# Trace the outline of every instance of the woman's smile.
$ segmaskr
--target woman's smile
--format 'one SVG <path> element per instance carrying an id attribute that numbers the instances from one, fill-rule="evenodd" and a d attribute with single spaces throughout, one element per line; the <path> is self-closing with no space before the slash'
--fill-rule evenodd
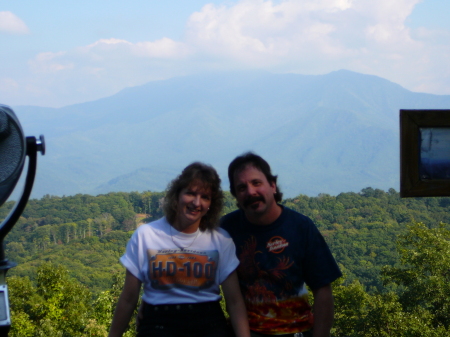
<path id="1" fill-rule="evenodd" d="M 174 225 L 179 231 L 190 232 L 196 231 L 200 224 L 201 219 L 207 212 L 211 203 L 211 192 L 198 184 L 192 184 L 192 185 L 180 191 L 178 200 L 177 217 Z"/>

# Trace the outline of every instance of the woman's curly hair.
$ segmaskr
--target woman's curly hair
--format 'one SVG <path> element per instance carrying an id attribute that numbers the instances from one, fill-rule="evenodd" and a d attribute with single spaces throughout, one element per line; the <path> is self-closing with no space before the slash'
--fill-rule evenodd
<path id="1" fill-rule="evenodd" d="M 208 212 L 201 218 L 200 225 L 200 230 L 213 229 L 217 227 L 220 214 L 222 210 L 224 196 L 221 187 L 221 181 L 216 171 L 212 166 L 199 162 L 194 162 L 186 167 L 179 176 L 170 182 L 167 188 L 163 209 L 168 222 L 173 225 L 177 215 L 178 200 L 181 190 L 193 185 L 198 185 L 211 192 L 211 203 Z"/>

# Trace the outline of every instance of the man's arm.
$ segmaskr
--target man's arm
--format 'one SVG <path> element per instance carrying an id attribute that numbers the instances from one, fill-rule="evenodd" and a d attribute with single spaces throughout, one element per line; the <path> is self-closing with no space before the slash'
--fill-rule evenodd
<path id="1" fill-rule="evenodd" d="M 313 337 L 329 337 L 331 328 L 333 323 L 334 315 L 334 300 L 333 300 L 331 284 L 326 285 L 313 291 L 314 301 L 313 312 L 314 310 L 314 318 Z"/>
<path id="2" fill-rule="evenodd" d="M 118 337 L 122 336 L 130 321 L 131 317 L 138 302 L 141 285 L 141 281 L 132 274 L 127 270 L 126 273 L 125 282 L 123 290 L 119 298 L 113 318 L 113 319 L 108 337 Z"/>

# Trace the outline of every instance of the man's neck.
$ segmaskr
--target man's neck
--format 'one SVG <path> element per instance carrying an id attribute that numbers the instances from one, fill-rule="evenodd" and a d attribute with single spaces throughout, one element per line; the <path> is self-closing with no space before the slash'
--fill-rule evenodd
<path id="1" fill-rule="evenodd" d="M 276 221 L 281 214 L 282 212 L 282 208 L 279 204 L 275 204 L 273 208 L 267 212 L 259 215 L 255 214 L 256 215 L 251 215 L 249 216 L 246 212 L 245 215 L 246 217 L 249 222 L 255 225 L 259 225 L 264 226 L 269 225 Z"/>

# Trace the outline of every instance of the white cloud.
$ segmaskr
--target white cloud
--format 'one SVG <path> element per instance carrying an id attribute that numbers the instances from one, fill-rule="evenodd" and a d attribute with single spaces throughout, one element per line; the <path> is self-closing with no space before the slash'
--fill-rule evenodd
<path id="1" fill-rule="evenodd" d="M 124 44 L 131 45 L 131 43 L 125 40 L 119 39 L 111 38 L 109 39 L 103 39 L 99 40 L 92 44 L 87 46 L 89 48 L 93 48 L 97 46 L 108 45 L 113 45 Z"/>
<path id="2" fill-rule="evenodd" d="M 0 81 L 0 89 L 1 91 L 14 92 L 18 89 L 18 84 L 14 79 L 10 78 L 1 78 Z"/>
<path id="3" fill-rule="evenodd" d="M 112 39 L 101 39 L 87 46 L 79 47 L 69 51 L 65 51 L 54 53 L 50 52 L 40 53 L 33 59 L 29 61 L 29 66 L 32 71 L 36 73 L 57 73 L 66 72 L 91 74 L 97 77 L 102 76 L 107 76 L 108 72 L 118 74 L 117 70 L 133 68 L 136 64 L 143 65 L 148 64 L 157 60 L 175 60 L 182 59 L 190 55 L 190 50 L 185 44 L 165 38 L 152 42 L 143 42 L 133 43 L 123 40 L 111 38 Z M 132 77 L 137 74 L 131 72 Z M 135 85 L 138 83 L 130 83 L 130 85 Z"/>
<path id="4" fill-rule="evenodd" d="M 102 59 L 106 57 L 111 57 L 111 53 L 124 53 L 132 56 L 136 56 L 146 58 L 177 59 L 183 58 L 187 56 L 191 53 L 188 46 L 181 42 L 177 42 L 165 37 L 163 38 L 152 42 L 148 41 L 132 43 L 125 40 L 110 38 L 112 39 L 102 39 L 94 43 L 87 46 L 78 48 L 78 51 L 85 54 L 91 54 Z"/>
<path id="5" fill-rule="evenodd" d="M 140 85 L 152 80 L 165 79 L 185 73 L 184 62 L 192 54 L 192 50 L 184 43 L 165 38 L 150 42 L 149 41 L 134 43 L 121 39 L 100 39 L 91 44 L 66 51 L 40 53 L 27 62 L 32 76 L 22 81 L 21 90 L 26 90 L 36 103 L 25 102 L 28 104 L 37 104 L 49 106 L 61 106 L 100 98 L 111 95 L 126 87 Z M 2 97 L 2 91 L 0 87 L 0 100 Z"/>
<path id="6" fill-rule="evenodd" d="M 19 18 L 11 12 L 7 11 L 0 11 L 0 32 L 2 32 L 14 34 L 25 34 L 29 33 L 29 30 L 26 24 Z"/>
<path id="7" fill-rule="evenodd" d="M 58 61 L 60 59 L 67 53 L 63 52 L 53 53 L 49 52 L 44 52 L 46 53 L 41 53 L 37 55 L 34 59 L 29 61 L 28 63 L 30 67 L 33 72 L 42 73 L 54 73 L 60 71 L 74 68 L 74 64 L 70 62 L 65 62 L 65 64 Z"/>
<path id="8" fill-rule="evenodd" d="M 339 69 L 346 69 L 381 76 L 413 90 L 450 94 L 450 48 L 449 43 L 450 31 L 431 31 L 424 28 L 413 30 L 404 23 L 420 0 L 282 0 L 275 1 L 253 0 L 242 0 L 228 5 L 206 5 L 187 20 L 184 39 L 177 41 L 165 37 L 152 41 L 131 42 L 121 39 L 102 39 L 88 45 L 56 53 L 44 51 L 28 62 L 33 76 L 20 82 L 24 84 L 20 88 L 32 88 L 41 95 L 39 99 L 45 100 L 45 96 L 52 92 L 51 105 L 65 105 L 110 95 L 125 87 L 139 85 L 152 80 L 163 79 L 211 69 L 263 69 L 276 72 L 290 72 L 306 74 L 320 74 Z"/>
<path id="9" fill-rule="evenodd" d="M 153 42 L 144 42 L 136 43 L 132 49 L 135 54 L 139 56 L 144 57 L 170 59 L 182 59 L 190 55 L 192 51 L 190 47 L 183 43 L 177 42 L 167 38 L 163 38 Z"/>
<path id="10" fill-rule="evenodd" d="M 198 12 L 192 14 L 187 23 L 186 43 L 197 48 L 197 53 L 204 54 L 223 60 L 223 65 L 231 64 L 282 72 L 290 72 L 316 74 L 323 73 L 343 68 L 376 75 L 392 80 L 410 89 L 423 88 L 437 88 L 432 82 L 439 83 L 440 93 L 446 92 L 450 94 L 450 78 L 437 79 L 450 70 L 448 40 L 428 32 L 415 32 L 404 23 L 420 0 L 290 0 L 282 1 L 242 0 L 230 6 L 208 4 Z"/>
<path id="11" fill-rule="evenodd" d="M 230 7 L 207 4 L 202 10 L 191 15 L 187 25 L 187 41 L 205 52 L 219 55 L 223 55 L 253 64 L 259 59 L 263 66 L 281 64 L 287 60 L 308 58 L 308 54 L 314 58 L 347 57 L 363 50 L 368 43 L 382 45 L 415 44 L 409 37 L 409 31 L 404 25 L 404 21 L 419 0 L 401 0 L 397 1 L 385 0 L 312 0 L 302 1 L 294 0 L 282 1 L 276 4 L 270 1 L 256 0 L 243 0 Z"/>

